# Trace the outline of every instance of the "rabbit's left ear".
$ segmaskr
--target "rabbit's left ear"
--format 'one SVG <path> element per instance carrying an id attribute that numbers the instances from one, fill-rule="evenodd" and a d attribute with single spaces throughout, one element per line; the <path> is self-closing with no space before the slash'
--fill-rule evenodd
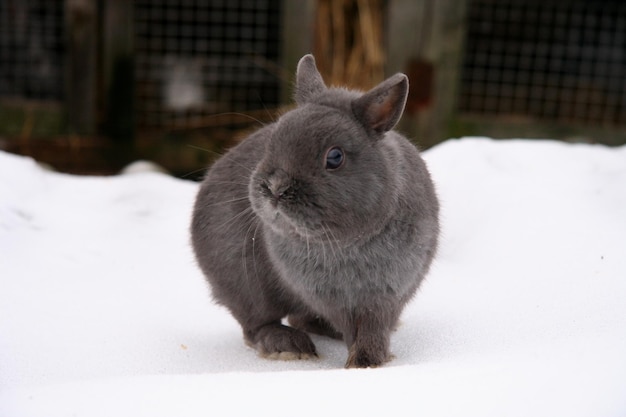
<path id="1" fill-rule="evenodd" d="M 310 101 L 313 97 L 326 89 L 324 82 L 316 66 L 314 57 L 310 54 L 303 56 L 298 64 L 296 75 L 295 98 L 296 104 L 301 105 Z"/>
<path id="2" fill-rule="evenodd" d="M 408 94 L 408 79 L 406 75 L 399 73 L 384 81 L 357 99 L 352 102 L 352 109 L 355 116 L 368 130 L 372 130 L 377 133 L 384 133 L 392 129 L 397 123 L 401 117 L 405 106 Z"/>

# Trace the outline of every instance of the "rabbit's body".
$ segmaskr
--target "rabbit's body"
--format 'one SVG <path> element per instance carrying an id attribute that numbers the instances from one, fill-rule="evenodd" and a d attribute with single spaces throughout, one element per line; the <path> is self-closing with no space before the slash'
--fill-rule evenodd
<path id="1" fill-rule="evenodd" d="M 246 340 L 264 354 L 286 357 L 307 357 L 317 353 L 305 330 L 344 339 L 350 351 L 347 367 L 377 366 L 389 359 L 389 337 L 406 302 L 412 297 L 428 270 L 437 247 L 438 229 L 438 203 L 428 171 L 417 150 L 404 137 L 390 130 L 402 113 L 408 87 L 405 76 L 396 75 L 365 95 L 338 89 L 325 89 L 311 57 L 304 57 L 299 66 L 296 97 L 299 107 L 282 116 L 278 121 L 256 132 L 224 156 L 210 169 L 198 195 L 192 226 L 192 239 L 199 264 L 212 286 L 214 298 L 227 307 L 242 326 Z M 280 320 L 287 316 L 293 327 L 282 325 Z"/>

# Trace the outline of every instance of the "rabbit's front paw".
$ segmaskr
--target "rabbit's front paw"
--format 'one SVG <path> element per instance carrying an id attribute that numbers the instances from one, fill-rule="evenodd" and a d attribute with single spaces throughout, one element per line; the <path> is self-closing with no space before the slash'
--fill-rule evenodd
<path id="1" fill-rule="evenodd" d="M 279 324 L 270 324 L 259 328 L 253 340 L 249 341 L 252 346 L 258 351 L 261 356 L 270 359 L 287 360 L 308 359 L 318 357 L 315 346 L 308 335 L 303 331 Z"/>
<path id="2" fill-rule="evenodd" d="M 347 368 L 373 368 L 378 367 L 391 360 L 393 358 L 386 351 L 366 346 L 360 346 L 356 343 L 350 347 L 348 359 L 345 366 Z"/>

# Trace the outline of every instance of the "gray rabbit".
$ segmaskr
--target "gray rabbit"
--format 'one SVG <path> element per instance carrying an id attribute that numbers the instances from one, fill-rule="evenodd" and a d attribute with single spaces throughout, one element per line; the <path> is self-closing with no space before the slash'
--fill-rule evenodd
<path id="1" fill-rule="evenodd" d="M 307 331 L 344 340 L 349 350 L 346 367 L 376 367 L 390 360 L 390 336 L 406 303 L 411 299 L 428 270 L 437 248 L 439 229 L 438 219 L 439 205 L 427 167 L 414 146 L 399 134 L 391 130 L 402 115 L 408 92 L 408 78 L 402 74 L 396 74 L 364 94 L 325 86 L 312 55 L 306 55 L 298 63 L 295 97 L 298 106 L 250 136 L 216 162 L 208 172 L 197 195 L 191 228 L 193 247 L 199 264 L 212 288 L 214 299 L 228 308 L 242 327 L 245 341 L 264 356 L 286 359 L 317 357 L 316 349 Z M 281 323 L 286 316 L 290 326 Z"/>

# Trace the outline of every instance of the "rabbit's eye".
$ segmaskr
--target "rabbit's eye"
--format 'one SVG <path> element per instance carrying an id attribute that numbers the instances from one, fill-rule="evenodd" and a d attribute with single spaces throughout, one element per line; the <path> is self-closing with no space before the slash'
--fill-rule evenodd
<path id="1" fill-rule="evenodd" d="M 343 150 L 339 147 L 333 147 L 327 151 L 326 156 L 326 170 L 335 170 L 339 168 L 343 165 L 344 159 L 344 154 Z"/>

